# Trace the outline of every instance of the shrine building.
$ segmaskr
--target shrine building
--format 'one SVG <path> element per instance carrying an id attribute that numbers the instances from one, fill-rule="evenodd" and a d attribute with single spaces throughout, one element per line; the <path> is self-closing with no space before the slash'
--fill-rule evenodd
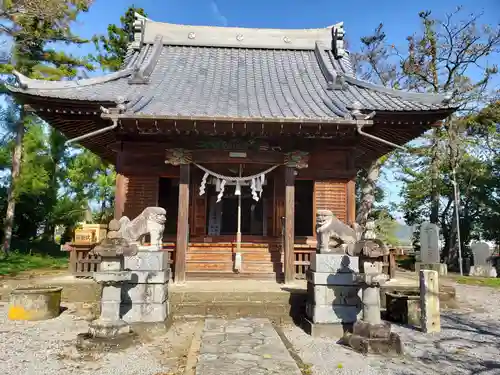
<path id="1" fill-rule="evenodd" d="M 134 37 L 121 70 L 98 77 L 67 81 L 33 80 L 16 72 L 17 84 L 9 88 L 17 99 L 66 136 L 115 166 L 117 173 L 115 207 L 115 216 L 134 218 L 148 206 L 162 206 L 168 211 L 163 243 L 172 244 L 174 280 L 179 282 L 196 278 L 276 278 L 290 282 L 315 248 L 315 212 L 320 209 L 330 209 L 342 222 L 351 223 L 355 220 L 355 178 L 357 171 L 395 148 L 419 136 L 455 111 L 446 96 L 400 91 L 373 84 L 356 77 L 349 53 L 345 48 L 343 23 L 320 29 L 290 30 L 178 25 L 158 22 L 136 15 Z"/>

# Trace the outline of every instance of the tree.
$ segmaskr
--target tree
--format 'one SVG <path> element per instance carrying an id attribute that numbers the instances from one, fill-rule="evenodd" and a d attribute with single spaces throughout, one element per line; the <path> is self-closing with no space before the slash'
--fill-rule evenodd
<path id="1" fill-rule="evenodd" d="M 383 24 L 380 24 L 375 30 L 373 35 L 362 37 L 361 40 L 362 45 L 360 53 L 354 54 L 354 58 L 356 69 L 363 79 L 377 83 L 392 88 L 399 88 L 399 81 L 402 77 L 397 65 L 390 61 L 391 54 L 390 48 L 387 44 L 386 34 L 383 30 Z M 366 226 L 367 221 L 374 216 L 372 211 L 377 200 L 377 192 L 380 197 L 380 188 L 377 186 L 383 165 L 388 160 L 389 156 L 385 155 L 375 161 L 367 168 L 358 173 L 357 186 L 360 186 L 356 222 L 362 226 Z"/>
<path id="2" fill-rule="evenodd" d="M 12 64 L 2 64 L 0 73 L 6 74 L 11 73 L 14 69 L 31 78 L 58 79 L 75 76 L 79 68 L 93 69 L 92 65 L 85 59 L 77 58 L 56 50 L 51 46 L 51 42 L 75 43 L 80 44 L 88 42 L 72 34 L 69 25 L 75 20 L 79 12 L 88 10 L 89 1 L 80 0 L 62 1 L 51 0 L 46 2 L 28 1 L 6 1 L 1 13 L 2 21 L 0 32 L 13 40 Z M 11 177 L 4 228 L 3 253 L 8 254 L 10 247 L 14 222 L 16 199 L 16 187 L 21 171 L 22 147 L 26 124 L 31 120 L 26 114 L 24 106 L 17 106 L 19 112 L 15 132 L 15 146 L 13 151 Z"/>
<path id="3" fill-rule="evenodd" d="M 107 36 L 101 35 L 92 37 L 98 53 L 95 59 L 100 65 L 103 70 L 115 71 L 119 70 L 123 63 L 127 54 L 129 44 L 132 40 L 134 32 L 135 13 L 139 14 L 147 18 L 147 16 L 143 8 L 136 8 L 133 4 L 120 19 L 120 25 L 113 24 L 109 24 L 107 30 Z"/>
<path id="4" fill-rule="evenodd" d="M 419 14 L 423 29 L 420 35 L 415 34 L 408 37 L 407 50 L 405 54 L 396 51 L 399 58 L 403 75 L 402 86 L 414 91 L 447 94 L 459 111 L 457 115 L 452 116 L 443 122 L 442 126 L 437 126 L 417 145 L 411 146 L 409 154 L 399 153 L 406 189 L 405 194 L 408 199 L 414 197 L 408 192 L 416 192 L 416 196 L 428 198 L 420 202 L 426 205 L 426 212 L 431 222 L 440 224 L 445 240 L 443 258 L 451 266 L 457 264 L 457 224 L 453 210 L 453 192 L 450 188 L 454 174 L 467 188 L 473 185 L 470 179 L 479 178 L 474 170 L 459 170 L 475 166 L 474 157 L 468 150 L 471 146 L 463 117 L 478 109 L 488 98 L 488 87 L 492 77 L 498 72 L 496 66 L 488 66 L 487 57 L 500 51 L 500 27 L 480 26 L 478 22 L 482 14 L 471 14 L 461 19 L 462 9 L 459 7 L 442 20 L 432 17 L 430 10 Z M 471 76 L 472 70 L 479 72 L 480 78 L 475 80 Z M 410 220 L 412 215 L 410 209 L 407 216 Z M 408 202 L 407 206 L 411 206 L 416 202 Z M 464 240 L 469 236 L 464 232 Z"/>

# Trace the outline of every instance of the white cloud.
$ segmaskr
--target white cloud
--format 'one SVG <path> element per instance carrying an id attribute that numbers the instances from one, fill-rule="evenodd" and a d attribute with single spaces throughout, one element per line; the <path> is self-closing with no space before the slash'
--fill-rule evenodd
<path id="1" fill-rule="evenodd" d="M 213 15 L 217 20 L 217 21 L 223 25 L 223 26 L 227 26 L 228 25 L 228 21 L 226 17 L 222 14 L 216 2 L 215 1 L 211 1 L 210 6 Z"/>

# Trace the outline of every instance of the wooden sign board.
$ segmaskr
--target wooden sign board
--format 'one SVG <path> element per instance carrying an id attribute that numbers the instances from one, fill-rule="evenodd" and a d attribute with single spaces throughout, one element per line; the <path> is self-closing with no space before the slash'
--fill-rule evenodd
<path id="1" fill-rule="evenodd" d="M 74 244 L 87 244 L 89 245 L 94 244 L 98 241 L 96 241 L 95 231 L 91 230 L 81 229 L 76 229 L 75 231 Z"/>

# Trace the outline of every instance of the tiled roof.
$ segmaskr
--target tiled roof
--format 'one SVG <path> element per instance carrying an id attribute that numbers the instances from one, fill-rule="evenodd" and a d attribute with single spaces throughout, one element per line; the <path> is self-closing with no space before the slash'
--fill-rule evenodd
<path id="1" fill-rule="evenodd" d="M 330 28 L 310 30 L 272 30 L 183 26 L 157 23 L 140 17 L 137 24 L 139 31 L 122 70 L 102 77 L 62 82 L 37 81 L 18 75 L 19 87 L 11 87 L 12 91 L 31 95 L 80 101 L 125 103 L 125 111 L 121 116 L 143 116 L 180 117 L 222 119 L 227 118 L 261 119 L 328 121 L 353 118 L 353 112 L 431 111 L 450 108 L 445 97 L 431 94 L 418 94 L 389 89 L 356 79 L 351 64 L 348 52 L 343 50 L 343 25 L 336 25 Z"/>

